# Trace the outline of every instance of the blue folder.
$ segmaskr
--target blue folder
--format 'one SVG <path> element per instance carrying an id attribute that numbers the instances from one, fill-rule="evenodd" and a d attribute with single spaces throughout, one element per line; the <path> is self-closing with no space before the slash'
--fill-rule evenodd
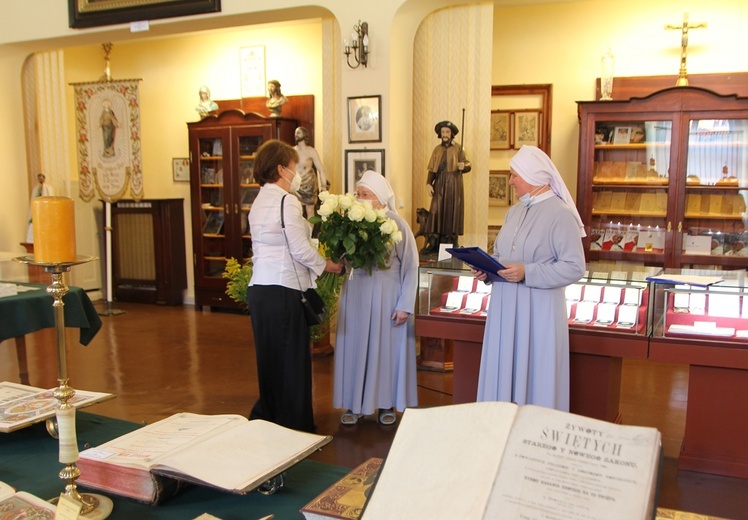
<path id="1" fill-rule="evenodd" d="M 497 274 L 497 271 L 506 269 L 496 258 L 490 255 L 479 247 L 463 247 L 459 248 L 447 248 L 446 251 L 451 255 L 476 270 L 482 271 L 486 273 L 491 281 L 502 282 L 506 280 Z"/>

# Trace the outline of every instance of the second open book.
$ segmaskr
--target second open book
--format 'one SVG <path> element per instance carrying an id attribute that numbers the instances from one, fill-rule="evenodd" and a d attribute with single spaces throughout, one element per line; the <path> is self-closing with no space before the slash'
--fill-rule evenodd
<path id="1" fill-rule="evenodd" d="M 82 474 L 77 482 L 82 486 L 113 493 L 147 503 L 157 503 L 180 490 L 177 482 L 184 481 L 215 488 L 238 494 L 248 493 L 270 478 L 286 470 L 332 440 L 330 436 L 317 435 L 293 430 L 262 420 L 249 421 L 244 417 L 236 415 L 202 415 L 187 413 L 179 413 L 82 452 L 78 464 Z"/>
<path id="2" fill-rule="evenodd" d="M 520 407 L 511 403 L 485 402 L 421 409 L 407 409 L 362 517 L 366 520 L 424 518 L 432 520 L 518 518 L 536 519 L 565 518 L 640 520 L 654 518 L 656 488 L 661 451 L 661 434 L 654 428 L 625 426 L 531 405 Z"/>

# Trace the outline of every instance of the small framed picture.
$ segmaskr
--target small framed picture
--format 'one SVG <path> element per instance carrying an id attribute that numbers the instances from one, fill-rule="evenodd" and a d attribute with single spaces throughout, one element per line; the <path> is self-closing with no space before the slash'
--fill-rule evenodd
<path id="1" fill-rule="evenodd" d="M 491 112 L 490 145 L 490 150 L 506 150 L 510 149 L 511 138 L 510 111 L 505 111 L 496 110 Z"/>
<path id="2" fill-rule="evenodd" d="M 490 254 L 493 254 L 494 247 L 494 243 L 500 230 L 502 226 L 490 226 L 489 224 L 487 234 L 487 247 L 486 251 Z"/>
<path id="3" fill-rule="evenodd" d="M 382 142 L 381 102 L 381 95 L 374 95 L 376 96 L 348 97 L 348 123 L 349 143 L 366 142 Z"/>
<path id="4" fill-rule="evenodd" d="M 509 186 L 508 182 L 509 178 L 509 171 L 489 171 L 489 206 L 509 206 Z"/>
<path id="5" fill-rule="evenodd" d="M 356 184 L 366 170 L 373 170 L 385 176 L 384 162 L 385 158 L 385 149 L 377 149 L 375 150 L 345 150 L 345 157 L 346 172 L 345 180 L 345 193 L 352 193 L 355 189 Z"/>
<path id="6" fill-rule="evenodd" d="M 189 182 L 190 178 L 190 166 L 188 158 L 172 158 L 173 174 L 173 180 L 176 182 Z"/>
<path id="7" fill-rule="evenodd" d="M 629 144 L 631 141 L 631 127 L 615 127 L 613 132 L 612 143 L 615 144 Z"/>
<path id="8" fill-rule="evenodd" d="M 541 115 L 540 111 L 531 110 L 533 111 L 517 111 L 514 115 L 514 148 L 518 149 L 524 145 L 528 145 L 537 146 L 540 140 L 540 123 Z"/>

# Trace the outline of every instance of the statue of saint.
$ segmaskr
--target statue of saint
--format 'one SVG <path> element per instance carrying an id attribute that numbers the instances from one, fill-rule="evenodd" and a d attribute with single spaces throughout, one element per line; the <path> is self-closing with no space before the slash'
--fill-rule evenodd
<path id="1" fill-rule="evenodd" d="M 199 113 L 201 119 L 207 116 L 211 112 L 218 110 L 219 107 L 217 103 L 211 99 L 210 89 L 204 85 L 199 88 L 199 101 L 198 105 L 195 110 Z"/>
<path id="2" fill-rule="evenodd" d="M 299 160 L 296 166 L 296 170 L 301 177 L 301 185 L 298 190 L 296 195 L 305 208 L 307 218 L 314 216 L 319 192 L 326 190 L 328 185 L 320 158 L 316 150 L 309 143 L 309 134 L 307 129 L 303 127 L 298 127 L 295 131 L 296 149 L 299 155 Z"/>

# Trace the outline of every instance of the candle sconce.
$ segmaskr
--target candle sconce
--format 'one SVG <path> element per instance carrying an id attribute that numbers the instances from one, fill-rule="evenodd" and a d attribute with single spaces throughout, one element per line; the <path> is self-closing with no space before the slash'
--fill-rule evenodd
<path id="1" fill-rule="evenodd" d="M 354 27 L 351 35 L 352 41 L 350 46 L 347 38 L 344 42 L 344 52 L 348 66 L 354 69 L 361 65 L 365 68 L 367 67 L 369 50 L 368 23 L 359 21 Z M 355 65 L 350 64 L 350 54 L 353 54 Z"/>
<path id="2" fill-rule="evenodd" d="M 47 429 L 51 435 L 59 440 L 59 461 L 66 466 L 59 472 L 59 477 L 67 482 L 63 495 L 81 504 L 80 516 L 96 511 L 96 519 L 106 519 L 114 508 L 111 499 L 97 494 L 83 494 L 79 493 L 75 482 L 80 475 L 80 471 L 76 464 L 79 455 L 77 443 L 75 420 L 75 408 L 67 402 L 75 395 L 75 390 L 68 384 L 66 340 L 65 335 L 64 305 L 63 298 L 70 290 L 63 280 L 63 274 L 70 271 L 73 266 L 97 260 L 96 257 L 77 256 L 76 261 L 66 262 L 36 262 L 33 255 L 14 258 L 15 261 L 42 268 L 52 276 L 52 284 L 47 287 L 46 292 L 52 296 L 57 345 L 58 377 L 58 386 L 54 391 L 54 395 L 58 402 L 55 425 L 52 419 L 48 420 Z"/>

